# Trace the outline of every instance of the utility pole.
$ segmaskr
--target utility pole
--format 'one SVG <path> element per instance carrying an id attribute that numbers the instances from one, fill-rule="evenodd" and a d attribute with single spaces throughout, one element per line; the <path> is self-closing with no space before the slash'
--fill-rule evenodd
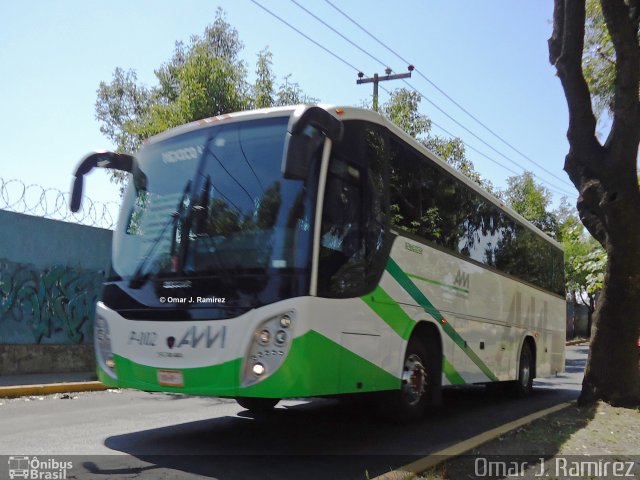
<path id="1" fill-rule="evenodd" d="M 378 110 L 378 83 L 382 81 L 394 80 L 398 79 L 409 78 L 411 77 L 411 73 L 414 69 L 414 65 L 408 65 L 408 72 L 400 74 L 395 74 L 391 75 L 392 70 L 388 66 L 385 70 L 385 76 L 379 76 L 376 72 L 373 77 L 364 78 L 364 73 L 359 71 L 358 76 L 357 84 L 373 83 L 373 110 L 377 112 Z"/>

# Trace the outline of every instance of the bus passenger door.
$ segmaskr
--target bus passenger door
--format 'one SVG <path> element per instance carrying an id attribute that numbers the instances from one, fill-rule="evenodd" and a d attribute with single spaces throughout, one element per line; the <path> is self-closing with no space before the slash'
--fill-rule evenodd
<path id="1" fill-rule="evenodd" d="M 388 363 L 388 352 L 382 350 L 388 342 L 382 342 L 383 320 L 360 298 L 374 291 L 386 265 L 390 243 L 388 224 L 388 204 L 386 190 L 385 140 L 382 134 L 362 122 L 345 122 L 345 134 L 342 141 L 335 144 L 329 164 L 326 181 L 321 224 L 317 287 L 318 296 L 341 299 L 340 326 L 341 344 L 343 348 L 340 361 L 340 389 L 344 392 L 370 391 L 380 387 L 379 383 L 386 373 L 380 368 Z"/>

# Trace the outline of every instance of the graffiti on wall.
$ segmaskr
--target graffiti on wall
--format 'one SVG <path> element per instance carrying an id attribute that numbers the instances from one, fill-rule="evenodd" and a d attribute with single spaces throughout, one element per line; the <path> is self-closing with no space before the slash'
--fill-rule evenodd
<path id="1" fill-rule="evenodd" d="M 92 325 L 98 293 L 104 277 L 103 273 L 86 269 L 58 266 L 42 269 L 30 265 L 12 262 L 5 259 L 0 259 L 0 344 L 67 344 L 92 343 Z"/>

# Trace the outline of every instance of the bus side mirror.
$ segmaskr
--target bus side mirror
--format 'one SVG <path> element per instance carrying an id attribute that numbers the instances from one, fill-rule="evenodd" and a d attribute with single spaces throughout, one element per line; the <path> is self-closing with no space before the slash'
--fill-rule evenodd
<path id="1" fill-rule="evenodd" d="M 281 168 L 284 178 L 291 179 L 303 179 L 307 178 L 313 155 L 319 146 L 323 144 L 325 135 L 333 141 L 339 141 L 343 134 L 343 126 L 342 122 L 322 108 L 314 106 L 301 106 L 296 109 L 290 119 L 285 141 L 284 154 Z"/>
<path id="2" fill-rule="evenodd" d="M 136 166 L 136 162 L 133 156 L 129 155 L 106 151 L 100 151 L 88 154 L 82 159 L 76 168 L 72 188 L 70 204 L 71 211 L 75 213 L 79 210 L 81 202 L 83 190 L 83 183 L 84 176 L 96 167 L 114 169 L 132 173 Z"/>

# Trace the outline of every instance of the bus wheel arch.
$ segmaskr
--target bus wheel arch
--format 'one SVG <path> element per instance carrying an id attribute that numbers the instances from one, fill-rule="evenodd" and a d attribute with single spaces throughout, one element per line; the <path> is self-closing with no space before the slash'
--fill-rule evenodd
<path id="1" fill-rule="evenodd" d="M 443 351 L 442 338 L 440 330 L 436 324 L 430 321 L 424 320 L 418 322 L 413 329 L 409 338 L 409 342 L 414 341 L 420 341 L 427 349 L 430 359 L 437 368 L 438 374 L 434 385 L 441 386 L 442 382 L 442 373 Z"/>

